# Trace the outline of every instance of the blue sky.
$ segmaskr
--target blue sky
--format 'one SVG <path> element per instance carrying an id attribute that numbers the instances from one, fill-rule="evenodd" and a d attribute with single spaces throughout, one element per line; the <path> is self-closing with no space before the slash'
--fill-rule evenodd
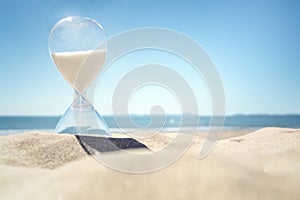
<path id="1" fill-rule="evenodd" d="M 275 114 L 300 113 L 300 38 L 300 5 L 299 1 L 286 0 L 278 1 L 262 1 L 258 0 L 250 1 L 243 0 L 225 1 L 210 1 L 132 0 L 25 0 L 2 1 L 0 9 L 1 22 L 0 41 L 0 86 L 1 92 L 0 115 L 61 115 L 72 101 L 72 89 L 61 76 L 51 60 L 48 50 L 48 35 L 51 28 L 59 19 L 67 16 L 78 15 L 92 17 L 101 23 L 109 36 L 134 28 L 149 27 L 161 27 L 176 30 L 194 39 L 205 49 L 213 60 L 222 78 L 225 90 L 227 114 Z M 109 102 L 104 99 L 97 104 L 101 104 L 100 112 L 106 114 L 111 111 Z M 136 103 L 148 97 L 155 88 L 149 89 L 145 92 L 138 94 L 135 99 Z M 147 110 L 150 102 L 146 102 L 145 106 L 140 102 L 139 107 L 131 109 L 133 113 L 139 110 Z M 110 88 L 109 77 L 105 77 L 102 82 Z M 210 102 L 206 102 L 201 106 L 206 107 Z M 170 106 L 170 112 L 177 108 Z M 165 103 L 173 98 L 165 98 Z M 109 95 L 104 92 L 103 96 Z"/>

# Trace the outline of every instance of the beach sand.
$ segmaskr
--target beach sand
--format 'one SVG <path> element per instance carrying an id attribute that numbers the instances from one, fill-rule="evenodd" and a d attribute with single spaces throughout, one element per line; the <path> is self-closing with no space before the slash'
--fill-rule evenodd
<path id="1" fill-rule="evenodd" d="M 200 133 L 195 139 L 189 150 L 178 160 L 170 166 L 152 173 L 140 174 L 123 173 L 109 168 L 98 162 L 93 158 L 87 155 L 74 136 L 50 133 L 27 133 L 0 137 L 0 199 L 47 199 L 51 200 L 114 199 L 122 200 L 129 199 L 219 199 L 225 200 L 240 199 L 300 199 L 300 129 L 270 128 L 266 128 L 251 132 L 242 130 L 226 130 L 211 154 L 203 160 L 199 160 L 199 152 L 203 138 Z M 169 143 L 176 133 L 160 134 L 148 139 L 138 140 L 152 150 L 156 150 Z M 112 153 L 117 156 L 118 152 Z"/>

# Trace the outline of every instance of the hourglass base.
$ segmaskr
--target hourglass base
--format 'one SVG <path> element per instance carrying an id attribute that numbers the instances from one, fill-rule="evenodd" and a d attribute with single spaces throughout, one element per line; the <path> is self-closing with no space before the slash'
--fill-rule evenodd
<path id="1" fill-rule="evenodd" d="M 65 113 L 60 119 L 55 129 L 55 132 L 60 133 L 64 133 L 80 135 L 92 135 L 97 136 L 95 135 L 104 136 L 111 136 L 111 135 L 104 120 L 93 107 L 89 106 L 82 107 L 78 106 L 75 106 L 71 105 Z"/>

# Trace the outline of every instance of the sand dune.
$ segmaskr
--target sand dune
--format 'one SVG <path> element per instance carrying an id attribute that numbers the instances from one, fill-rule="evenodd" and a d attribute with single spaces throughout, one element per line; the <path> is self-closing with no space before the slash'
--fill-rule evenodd
<path id="1" fill-rule="evenodd" d="M 74 136 L 63 134 L 58 135 L 53 133 L 48 133 L 26 133 L 18 135 L 11 135 L 0 137 L 0 164 L 2 164 L 14 166 L 33 167 L 47 168 L 52 169 L 82 157 L 87 156 L 85 152 L 81 147 Z"/>
<path id="2" fill-rule="evenodd" d="M 0 199 L 129 199 L 270 199 L 299 199 L 300 193 L 299 189 L 300 179 L 300 130 L 275 128 L 266 128 L 244 135 L 219 141 L 213 152 L 203 160 L 198 159 L 201 137 L 197 138 L 188 152 L 176 162 L 168 167 L 153 173 L 143 174 L 129 174 L 116 171 L 104 166 L 86 154 L 73 136 L 67 135 L 59 135 L 51 133 L 27 133 L 19 135 L 4 136 L 0 138 Z M 160 145 L 167 144 L 174 135 L 158 135 L 151 140 L 140 140 L 150 148 L 154 150 Z M 231 135 L 239 135 L 237 132 Z"/>

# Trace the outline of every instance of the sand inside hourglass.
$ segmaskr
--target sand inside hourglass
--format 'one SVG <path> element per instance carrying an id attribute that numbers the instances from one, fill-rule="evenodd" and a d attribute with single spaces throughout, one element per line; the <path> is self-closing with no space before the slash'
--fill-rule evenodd
<path id="1" fill-rule="evenodd" d="M 66 52 L 62 52 L 52 53 L 52 57 L 57 67 L 67 81 L 77 90 L 81 93 L 88 87 L 91 82 L 95 80 L 105 60 L 106 56 L 106 50 L 102 49 L 98 49 L 96 50 L 82 51 Z"/>

